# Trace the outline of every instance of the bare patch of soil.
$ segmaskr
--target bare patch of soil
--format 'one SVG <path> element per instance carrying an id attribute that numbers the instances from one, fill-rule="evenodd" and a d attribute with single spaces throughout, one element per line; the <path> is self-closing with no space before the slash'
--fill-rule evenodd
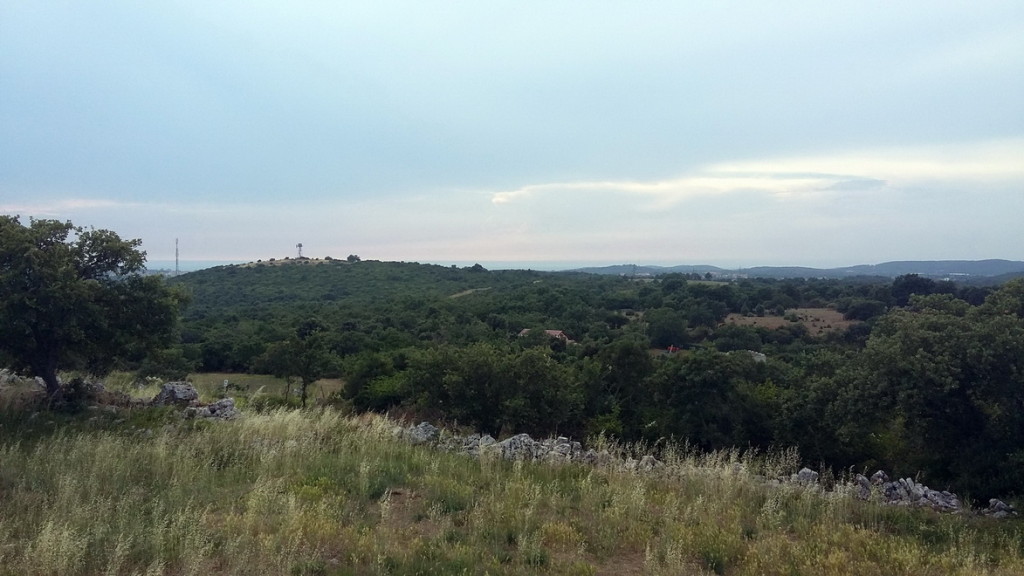
<path id="1" fill-rule="evenodd" d="M 428 539 L 437 537 L 441 533 L 441 528 L 436 521 L 431 518 L 426 503 L 420 494 L 407 488 L 401 487 L 396 487 L 388 490 L 378 505 L 380 512 L 382 525 L 386 527 L 386 532 L 393 534 L 402 534 L 410 540 L 417 538 Z"/>

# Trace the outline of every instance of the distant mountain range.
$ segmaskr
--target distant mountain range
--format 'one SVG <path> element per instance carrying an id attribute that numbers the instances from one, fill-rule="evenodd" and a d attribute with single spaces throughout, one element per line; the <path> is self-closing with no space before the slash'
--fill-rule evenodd
<path id="1" fill-rule="evenodd" d="M 727 279 L 732 278 L 829 278 L 880 277 L 893 278 L 907 274 L 915 274 L 934 279 L 946 279 L 965 282 L 981 281 L 998 282 L 1024 275 L 1024 261 L 1013 261 L 997 259 L 975 261 L 957 260 L 925 261 L 895 261 L 872 265 L 859 265 L 826 269 L 806 267 L 776 267 L 768 266 L 734 269 L 727 269 L 709 265 L 645 266 L 628 264 L 599 267 L 580 268 L 571 271 L 595 274 L 638 276 L 653 276 L 674 273 L 696 273 L 703 276 L 710 273 L 713 278 Z"/>

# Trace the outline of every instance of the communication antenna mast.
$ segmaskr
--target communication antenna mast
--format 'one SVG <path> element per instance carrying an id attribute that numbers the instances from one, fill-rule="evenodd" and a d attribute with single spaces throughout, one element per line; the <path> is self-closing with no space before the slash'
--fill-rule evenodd
<path id="1" fill-rule="evenodd" d="M 302 249 L 303 245 L 302 243 L 298 243 L 296 246 L 296 247 L 298 251 L 298 258 L 301 259 L 302 257 Z"/>
<path id="2" fill-rule="evenodd" d="M 179 275 L 179 248 L 178 237 L 175 240 L 175 277 Z"/>

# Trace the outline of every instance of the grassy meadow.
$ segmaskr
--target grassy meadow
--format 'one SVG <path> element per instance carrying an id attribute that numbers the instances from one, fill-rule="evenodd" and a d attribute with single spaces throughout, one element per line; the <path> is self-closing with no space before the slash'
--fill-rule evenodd
<path id="1" fill-rule="evenodd" d="M 200 394 L 200 400 L 210 402 L 225 396 L 234 397 L 239 407 L 247 407 L 252 403 L 261 404 L 269 400 L 275 402 L 281 400 L 288 385 L 285 380 L 274 376 L 257 374 L 215 373 L 194 373 L 187 376 L 187 381 L 193 385 Z M 116 372 L 104 379 L 104 384 L 107 389 L 124 393 L 134 399 L 149 400 L 157 395 L 163 382 L 158 379 L 137 380 L 133 374 L 124 372 Z M 343 382 L 338 379 L 319 379 L 307 388 L 310 403 L 323 403 L 343 387 Z M 296 406 L 299 402 L 297 392 L 293 383 L 292 398 Z M 67 375 L 65 380 L 70 379 L 74 375 Z"/>
<path id="2" fill-rule="evenodd" d="M 1020 521 L 946 515 L 855 501 L 841 482 L 830 492 L 788 484 L 770 485 L 762 479 L 794 471 L 797 455 L 785 451 L 769 455 L 722 452 L 702 455 L 669 450 L 657 474 L 640 475 L 611 468 L 508 462 L 485 456 L 479 460 L 410 445 L 394 437 L 395 422 L 379 416 L 350 416 L 329 408 L 252 410 L 231 423 L 183 421 L 171 408 L 95 409 L 73 416 L 16 412 L 9 406 L 0 421 L 0 575 L 140 574 L 349 575 L 376 574 L 546 574 L 913 575 L 1024 574 L 1024 537 Z M 636 455 L 637 447 L 610 447 L 614 451 Z M 218 374 L 210 384 L 223 384 Z"/>

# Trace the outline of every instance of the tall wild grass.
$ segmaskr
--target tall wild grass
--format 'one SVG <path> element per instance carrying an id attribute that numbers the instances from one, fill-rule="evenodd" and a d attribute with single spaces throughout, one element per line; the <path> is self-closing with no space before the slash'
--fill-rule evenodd
<path id="1" fill-rule="evenodd" d="M 814 575 L 1024 574 L 1024 537 L 1020 523 L 888 507 L 853 500 L 840 483 L 830 493 L 790 484 L 773 485 L 762 479 L 793 471 L 794 453 L 757 454 L 728 451 L 701 455 L 681 449 L 664 453 L 665 466 L 653 474 L 635 474 L 608 467 L 513 463 L 486 456 L 478 460 L 409 445 L 393 438 L 394 423 L 379 417 L 348 417 L 331 410 L 281 410 L 251 414 L 232 422 L 183 422 L 167 411 L 152 414 L 136 408 L 136 413 L 89 413 L 73 421 L 52 422 L 47 416 L 9 419 L 0 429 L 0 575 L 136 574 L 343 575 L 368 574 L 647 574 Z"/>

